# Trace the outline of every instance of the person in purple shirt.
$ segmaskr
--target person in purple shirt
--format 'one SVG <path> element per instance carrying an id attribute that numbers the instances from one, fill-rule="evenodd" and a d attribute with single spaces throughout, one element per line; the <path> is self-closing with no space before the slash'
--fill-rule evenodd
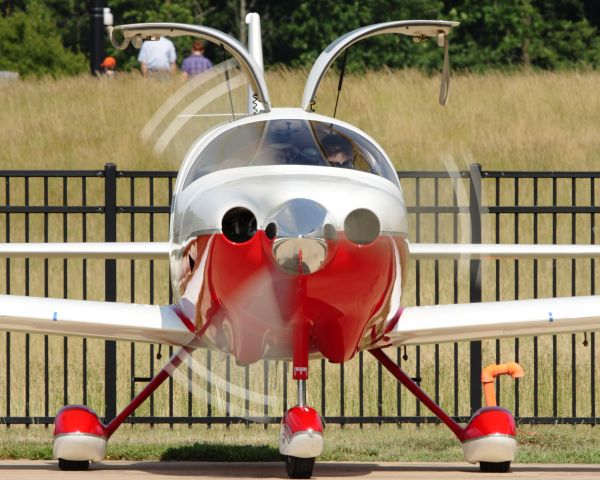
<path id="1" fill-rule="evenodd" d="M 204 43 L 200 40 L 194 40 L 192 47 L 192 53 L 184 59 L 181 68 L 184 78 L 197 75 L 209 69 L 213 66 L 211 61 L 204 56 Z"/>

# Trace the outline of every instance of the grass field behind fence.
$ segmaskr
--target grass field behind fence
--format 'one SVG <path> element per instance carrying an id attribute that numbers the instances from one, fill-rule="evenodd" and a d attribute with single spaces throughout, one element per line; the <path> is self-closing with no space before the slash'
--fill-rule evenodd
<path id="1" fill-rule="evenodd" d="M 597 170 L 600 153 L 600 74 L 593 72 L 456 75 L 452 80 L 450 104 L 445 109 L 436 104 L 439 79 L 414 72 L 382 72 L 347 76 L 340 100 L 337 116 L 364 129 L 383 145 L 399 170 L 466 169 L 471 162 L 479 162 L 486 170 Z M 116 163 L 119 169 L 174 170 L 201 123 L 192 120 L 163 156 L 155 156 L 139 134 L 163 100 L 183 86 L 180 82 L 145 81 L 135 75 L 124 75 L 112 82 L 85 77 L 0 84 L 0 169 L 101 169 L 106 162 Z M 76 298 L 102 299 L 104 294 L 103 261 L 87 261 L 85 277 L 82 261 L 64 261 L 16 260 L 0 263 L 0 290 L 26 294 L 24 276 L 28 268 L 31 294 Z M 49 416 L 64 404 L 84 401 L 103 414 L 103 348 L 100 340 L 88 340 L 87 383 L 83 384 L 81 354 L 83 339 L 50 337 Z M 403 365 L 410 375 L 423 377 L 422 386 L 433 396 L 437 386 L 441 405 L 453 414 L 469 415 L 468 344 L 458 343 L 458 379 L 454 375 L 454 345 L 410 347 Z M 10 337 L 11 391 L 11 416 L 44 415 L 44 338 L 39 335 L 29 335 L 31 392 L 26 403 L 24 359 L 26 354 L 26 335 L 13 333 Z M 583 334 L 558 336 L 558 416 L 572 416 L 571 357 L 577 358 L 576 414 L 586 416 L 600 405 L 591 405 L 591 347 L 582 347 Z M 310 402 L 321 411 L 321 367 L 326 373 L 326 415 L 359 415 L 358 357 L 344 366 L 311 361 Z M 439 262 L 440 291 L 435 292 L 435 262 L 423 260 L 420 264 L 420 298 L 415 298 L 416 266 L 413 261 L 404 298 L 407 304 L 468 301 L 468 263 L 458 264 L 458 292 L 452 289 L 454 262 Z M 119 301 L 167 303 L 168 299 L 167 262 L 119 261 L 118 266 Z M 212 416 L 225 415 L 227 390 L 216 377 L 225 378 L 226 360 L 219 354 L 202 351 L 194 353 L 192 415 L 206 416 L 210 402 Z M 364 415 L 428 414 L 383 371 L 382 405 L 377 405 L 377 364 L 364 354 Z M 483 262 L 483 299 L 531 298 L 533 294 L 533 261 L 520 261 L 517 272 L 514 261 L 500 261 L 500 289 L 495 289 L 496 263 Z M 153 359 L 157 346 L 118 342 L 118 404 L 122 408 L 130 399 L 132 374 L 130 356 L 134 354 L 135 376 L 148 376 L 165 361 Z M 279 416 L 283 408 L 284 383 L 288 392 L 288 405 L 294 402 L 295 388 L 280 362 L 250 366 L 251 392 L 273 396 L 268 413 Z M 589 243 L 594 238 L 595 215 L 578 215 L 573 238 L 572 215 L 558 215 L 556 230 L 549 215 L 540 215 L 537 228 L 538 242 L 550 243 L 555 229 L 558 243 Z M 461 214 L 455 231 L 452 215 L 421 216 L 417 231 L 415 216 L 411 217 L 411 241 L 469 241 L 468 216 Z M 119 216 L 118 240 L 149 241 L 149 225 L 153 225 L 155 241 L 167 240 L 167 216 L 138 214 Z M 555 289 L 559 295 L 589 294 L 600 279 L 590 260 L 576 261 L 575 284 L 571 282 L 571 261 L 561 260 Z M 267 73 L 274 106 L 299 106 L 306 72 L 281 70 Z M 29 222 L 29 241 L 43 241 L 44 216 L 0 215 L 0 236 L 9 241 L 25 241 L 25 223 Z M 551 337 L 539 337 L 539 416 L 552 416 Z M 551 205 L 551 185 L 540 180 L 538 198 L 534 198 L 531 180 L 518 183 L 502 182 L 500 205 L 514 205 L 517 187 L 521 205 Z M 533 338 L 524 338 L 518 343 L 520 359 L 528 375 L 518 383 L 521 416 L 533 415 Z M 499 242 L 533 242 L 533 216 L 529 215 L 506 215 L 500 219 Z M 83 241 L 83 216 L 69 216 L 65 238 L 62 215 L 48 215 L 49 241 Z M 65 189 L 61 178 L 49 180 L 49 204 L 82 204 L 81 181 L 69 180 Z M 120 179 L 118 204 L 148 205 L 151 187 L 148 180 L 136 181 L 134 199 L 130 198 L 130 180 Z M 173 382 L 175 416 L 186 416 L 188 411 L 188 373 L 183 367 Z M 468 182 L 440 182 L 439 204 L 451 204 L 455 195 L 463 206 L 468 199 Z M 163 386 L 136 414 L 169 415 L 168 386 Z M 332 113 L 337 77 L 328 75 L 316 106 L 318 113 Z M 552 261 L 538 261 L 538 296 L 552 295 Z M 103 216 L 87 214 L 85 240 L 103 241 Z M 103 184 L 98 180 L 87 180 L 87 205 L 102 204 Z M 10 203 L 24 205 L 25 181 L 15 179 L 10 186 Z M 168 184 L 157 180 L 152 188 L 154 204 L 168 205 Z M 514 409 L 514 382 L 501 380 L 501 404 Z M 31 179 L 29 204 L 43 204 L 43 180 Z M 571 181 L 559 181 L 557 197 L 560 204 L 571 204 L 573 193 Z M 424 205 L 433 205 L 434 180 L 422 181 L 419 201 Z M 246 415 L 244 394 L 232 392 L 229 414 Z M 7 415 L 5 360 L 0 369 L 0 416 Z M 495 217 L 484 217 L 483 241 L 496 242 Z M 515 359 L 515 339 L 500 341 L 501 361 Z M 590 188 L 577 183 L 574 194 L 578 205 L 591 204 Z M 494 182 L 484 179 L 483 205 L 494 203 L 496 196 Z M 233 385 L 244 387 L 244 368 L 230 364 Z M 415 184 L 408 180 L 402 184 L 408 205 L 416 204 Z M 484 364 L 495 362 L 496 341 L 485 341 Z M 233 92 L 236 111 L 244 106 L 244 87 Z M 340 411 L 340 368 L 344 368 L 344 412 Z M 212 382 L 208 382 L 201 368 L 209 359 L 213 369 Z M 7 335 L 0 335 L 0 358 L 6 359 Z M 249 415 L 263 415 L 264 407 L 252 402 Z M 177 106 L 181 111 L 193 98 L 194 92 Z M 7 199 L 7 185 L 0 185 L 0 199 Z M 69 373 L 67 388 L 64 383 L 65 354 Z M 434 356 L 440 357 L 440 370 L 435 377 Z M 214 110 L 229 108 L 226 96 Z M 155 277 L 153 293 L 148 292 L 151 275 Z M 458 386 L 457 410 L 453 393 L 455 382 Z M 171 115 L 156 132 L 165 130 Z M 596 366 L 600 364 L 596 347 Z"/>

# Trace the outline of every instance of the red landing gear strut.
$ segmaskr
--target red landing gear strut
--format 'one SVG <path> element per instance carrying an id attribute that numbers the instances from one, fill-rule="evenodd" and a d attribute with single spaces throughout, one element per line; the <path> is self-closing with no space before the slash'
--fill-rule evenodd
<path id="1" fill-rule="evenodd" d="M 293 377 L 297 382 L 298 392 L 297 405 L 289 409 L 282 418 L 279 446 L 280 453 L 284 456 L 287 473 L 290 478 L 311 478 L 316 457 L 321 454 L 323 447 L 323 426 L 319 414 L 312 408 L 307 406 L 306 383 L 308 376 L 308 350 L 310 330 L 310 325 L 303 320 L 295 324 L 293 335 L 294 342 L 293 357 Z"/>
<path id="2" fill-rule="evenodd" d="M 508 410 L 494 406 L 482 408 L 475 413 L 466 427 L 461 426 L 447 414 L 394 362 L 380 349 L 374 349 L 369 352 L 399 381 L 407 388 L 444 423 L 448 426 L 462 444 L 465 460 L 471 463 L 479 463 L 481 472 L 508 472 L 516 454 L 516 426 L 513 416 Z"/>
<path id="3" fill-rule="evenodd" d="M 59 460 L 59 469 L 64 470 L 87 470 L 90 461 L 98 462 L 104 459 L 107 441 L 116 430 L 134 410 L 156 390 L 189 355 L 196 348 L 190 347 L 182 347 L 173 355 L 162 369 L 119 415 L 106 425 L 102 424 L 96 414 L 90 409 L 82 405 L 71 405 L 63 407 L 57 414 L 55 420 L 53 456 Z"/>

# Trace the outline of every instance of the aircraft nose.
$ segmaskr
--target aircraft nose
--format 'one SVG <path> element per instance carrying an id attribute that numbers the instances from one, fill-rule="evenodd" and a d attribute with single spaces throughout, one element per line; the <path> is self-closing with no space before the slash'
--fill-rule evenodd
<path id="1" fill-rule="evenodd" d="M 317 202 L 307 199 L 295 199 L 287 202 L 272 216 L 271 221 L 276 227 L 276 233 L 272 249 L 275 260 L 278 266 L 287 272 L 293 274 L 308 274 L 316 272 L 323 264 L 327 256 L 328 248 L 327 240 L 332 238 L 335 234 L 335 229 L 332 224 L 327 221 L 328 214 L 327 209 Z"/>

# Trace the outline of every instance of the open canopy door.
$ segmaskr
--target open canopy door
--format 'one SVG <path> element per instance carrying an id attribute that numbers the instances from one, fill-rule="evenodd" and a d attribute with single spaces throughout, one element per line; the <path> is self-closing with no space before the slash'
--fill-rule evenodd
<path id="1" fill-rule="evenodd" d="M 270 111 L 270 99 L 265 79 L 260 67 L 241 43 L 232 37 L 218 30 L 209 27 L 175 23 L 145 23 L 143 24 L 131 24 L 107 28 L 112 45 L 118 49 L 124 49 L 132 42 L 135 48 L 140 48 L 143 40 L 155 40 L 162 36 L 171 37 L 190 35 L 211 42 L 223 47 L 240 65 L 248 77 L 252 89 L 258 100 L 262 105 L 264 111 Z"/>
<path id="2" fill-rule="evenodd" d="M 302 109 L 310 111 L 312 107 L 318 88 L 327 71 L 336 58 L 352 45 L 364 39 L 378 35 L 387 34 L 401 34 L 413 37 L 413 41 L 421 41 L 437 36 L 439 46 L 444 47 L 444 71 L 440 96 L 440 103 L 445 104 L 448 89 L 449 77 L 448 47 L 447 36 L 452 27 L 457 26 L 460 22 L 423 20 L 409 20 L 381 23 L 359 28 L 340 37 L 330 44 L 320 55 L 313 66 L 308 77 L 303 94 Z"/>

